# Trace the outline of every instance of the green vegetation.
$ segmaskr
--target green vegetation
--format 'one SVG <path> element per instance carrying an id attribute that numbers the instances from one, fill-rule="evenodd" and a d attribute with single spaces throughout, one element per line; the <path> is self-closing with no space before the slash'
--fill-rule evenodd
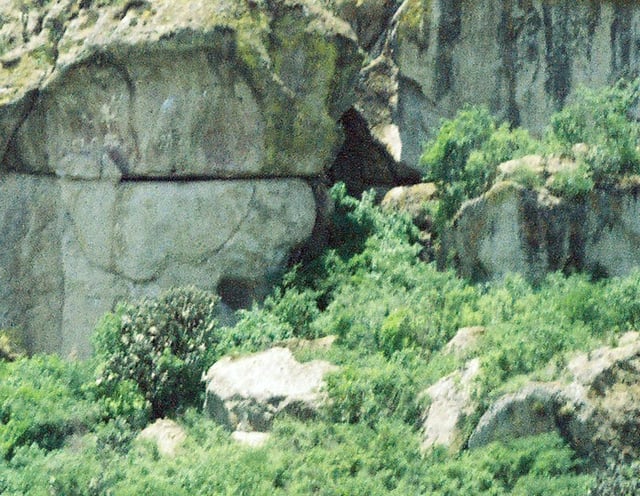
<path id="1" fill-rule="evenodd" d="M 470 434 L 479 417 L 496 398 L 528 379 L 559 380 L 569 355 L 615 342 L 621 334 L 640 326 L 640 270 L 622 278 L 594 281 L 585 275 L 551 274 L 535 287 L 516 274 L 487 284 L 472 284 L 419 259 L 419 234 L 408 217 L 381 211 L 368 192 L 359 201 L 346 195 L 344 184 L 332 189 L 335 205 L 331 245 L 319 258 L 293 269 L 261 306 L 236 312 L 236 325 L 225 327 L 216 323 L 217 296 L 191 288 L 172 290 L 155 299 L 121 305 L 115 313 L 106 315 L 95 331 L 95 356 L 87 362 L 69 362 L 46 356 L 27 358 L 7 352 L 0 364 L 0 493 L 9 495 L 196 494 L 315 494 L 552 495 L 621 494 L 637 490 L 638 461 L 625 460 L 597 473 L 556 432 L 453 454 L 439 448 L 423 453 L 420 448 L 420 423 L 429 399 L 423 391 L 476 356 L 482 367 L 473 389 L 478 408 L 462 422 L 462 436 Z M 276 419 L 271 439 L 260 449 L 241 446 L 202 413 L 202 373 L 221 356 L 261 350 L 294 339 L 328 336 L 338 337 L 330 349 L 299 348 L 298 359 L 325 358 L 340 367 L 326 379 L 327 402 L 316 419 L 305 422 L 286 417 Z M 446 124 L 425 153 L 424 164 L 442 192 L 438 208 L 446 221 L 460 202 L 485 191 L 498 177 L 497 165 L 505 159 L 538 150 L 541 145 L 524 132 L 499 126 L 485 110 L 467 109 Z M 587 153 L 577 167 L 544 183 L 555 191 L 576 197 L 613 174 L 635 173 L 633 161 L 622 161 L 602 176 Z M 185 444 L 174 457 L 163 457 L 154 445 L 136 440 L 137 433 L 152 419 L 164 416 L 175 418 L 188 432 Z M 557 118 L 543 146 L 573 154 L 573 145 L 587 138 L 584 130 L 569 134 L 571 110 Z M 462 326 L 485 326 L 475 346 L 456 356 L 442 349 Z M 629 142 L 608 129 L 607 146 L 628 150 Z M 525 168 L 515 177 L 538 188 L 542 183 Z M 631 124 L 612 118 L 607 122 L 624 127 Z M 632 91 L 618 86 L 612 93 Z M 8 337 L 0 345 L 9 351 Z"/>
<path id="2" fill-rule="evenodd" d="M 640 174 L 640 152 L 638 148 L 640 141 L 640 125 L 631 114 L 632 109 L 636 109 L 640 92 L 640 80 L 630 82 L 621 81 L 613 87 L 598 91 L 583 89 L 576 101 L 552 117 L 549 140 L 551 146 L 557 145 L 562 152 L 571 153 L 572 146 L 579 143 L 585 143 L 590 146 L 583 161 L 597 183 L 609 183 L 624 174 Z"/>
<path id="3" fill-rule="evenodd" d="M 0 363 L 0 491 L 4 494 L 373 494 L 566 494 L 584 494 L 595 479 L 556 433 L 451 455 L 438 449 L 424 454 L 420 452 L 419 427 L 425 404 L 424 389 L 474 355 L 481 358 L 484 370 L 475 387 L 481 409 L 468 420 L 467 432 L 488 403 L 520 376 L 550 376 L 549 363 L 561 364 L 572 350 L 589 350 L 640 323 L 640 272 L 626 278 L 592 282 L 586 276 L 553 274 L 536 289 L 516 275 L 496 284 L 472 285 L 417 259 L 416 232 L 408 219 L 381 212 L 368 193 L 360 202 L 345 195 L 343 186 L 333 189 L 341 227 L 330 249 L 315 262 L 293 270 L 262 307 L 239 311 L 237 325 L 227 328 L 215 324 L 215 296 L 189 289 L 173 291 L 153 300 L 123 306 L 97 327 L 95 359 L 87 362 L 66 362 L 53 357 L 38 356 Z M 313 337 L 336 334 L 337 342 L 327 351 L 300 351 L 299 359 L 323 357 L 342 367 L 327 379 L 329 401 L 317 420 L 306 422 L 285 418 L 276 420 L 271 440 L 262 448 L 241 447 L 200 412 L 202 388 L 191 381 L 222 354 L 263 349 L 293 337 Z M 174 458 L 162 457 L 154 446 L 133 439 L 152 416 L 172 415 L 187 431 L 187 442 Z M 442 348 L 460 326 L 483 325 L 488 329 L 473 352 L 459 358 L 443 354 Z M 167 387 L 178 391 L 177 402 L 166 399 Z"/>
<path id="4" fill-rule="evenodd" d="M 151 406 L 153 418 L 159 418 L 175 412 L 178 408 L 201 403 L 204 399 L 201 386 L 201 375 L 203 370 L 217 359 L 216 346 L 220 340 L 216 332 L 215 308 L 219 298 L 215 295 L 192 288 L 167 291 L 155 300 L 145 300 L 136 305 L 121 305 L 115 313 L 106 316 L 97 328 L 94 337 L 96 356 L 100 364 L 98 372 L 98 384 L 108 392 L 116 391 L 129 381 L 137 385 Z"/>
<path id="5" fill-rule="evenodd" d="M 439 189 L 439 200 L 432 208 L 436 231 L 441 231 L 453 218 L 464 201 L 481 195 L 502 179 L 509 179 L 529 188 L 547 187 L 553 194 L 570 199 L 580 197 L 597 187 L 609 186 L 618 182 L 625 176 L 640 174 L 640 124 L 631 113 L 637 106 L 640 93 L 640 79 L 632 82 L 621 81 L 613 87 L 596 91 L 584 88 L 578 92 L 575 101 L 553 116 L 545 137 L 541 140 L 534 139 L 523 129 L 511 129 L 505 124 L 499 125 L 486 109 L 472 107 L 461 110 L 454 119 L 444 121 L 438 133 L 426 146 L 421 161 L 426 181 L 434 182 Z M 500 163 L 534 153 L 541 155 L 546 159 L 553 157 L 575 161 L 574 166 L 551 170 L 545 168 L 537 170 L 524 166 L 518 167 L 505 177 L 497 168 Z"/>
<path id="6" fill-rule="evenodd" d="M 466 108 L 459 112 L 454 119 L 444 121 L 436 137 L 425 147 L 425 151 L 421 158 L 421 164 L 425 171 L 425 180 L 436 183 L 440 198 L 434 216 L 436 226 L 440 228 L 452 218 L 464 201 L 478 196 L 487 191 L 495 182 L 498 175 L 498 165 L 503 162 L 535 152 L 538 146 L 524 129 L 510 130 L 506 124 L 498 125 L 494 117 L 484 108 Z"/>
<path id="7" fill-rule="evenodd" d="M 634 495 L 640 493 L 640 461 L 636 460 L 624 459 L 627 458 L 623 456 L 616 459 L 612 459 L 606 468 L 598 473 L 596 481 L 588 495 L 590 496 L 609 496 Z"/>

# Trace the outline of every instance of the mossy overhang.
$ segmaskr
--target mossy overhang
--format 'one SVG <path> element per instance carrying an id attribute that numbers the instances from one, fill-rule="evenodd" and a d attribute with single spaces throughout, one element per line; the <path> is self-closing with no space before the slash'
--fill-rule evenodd
<path id="1" fill-rule="evenodd" d="M 266 132 L 264 175 L 279 169 L 286 163 L 300 162 L 301 175 L 316 175 L 329 164 L 311 160 L 310 156 L 321 157 L 334 154 L 342 138 L 337 122 L 340 116 L 354 101 L 353 89 L 363 57 L 351 27 L 314 0 L 218 0 L 180 1 L 170 0 L 114 2 L 93 7 L 91 3 L 71 0 L 56 0 L 40 6 L 41 30 L 24 43 L 0 49 L 0 118 L 5 136 L 10 136 L 25 118 L 14 111 L 9 119 L 8 110 L 25 107 L 24 100 L 55 85 L 70 70 L 82 64 L 97 63 L 106 56 L 111 62 L 127 66 L 151 51 L 165 51 L 167 60 L 195 50 L 213 50 L 229 58 L 254 91 L 268 125 Z M 14 24 L 22 22 L 17 1 L 0 8 L 0 15 Z M 291 60 L 302 60 L 302 66 L 291 66 Z M 298 78 L 286 71 L 300 71 Z M 2 154 L 7 143 L 0 143 Z"/>

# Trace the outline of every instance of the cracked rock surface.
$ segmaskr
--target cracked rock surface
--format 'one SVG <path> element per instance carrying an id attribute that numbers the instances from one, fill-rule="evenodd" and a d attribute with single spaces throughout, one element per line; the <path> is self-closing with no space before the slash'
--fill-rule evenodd
<path id="1" fill-rule="evenodd" d="M 210 290 L 234 288 L 234 298 L 246 302 L 262 292 L 284 268 L 291 253 L 310 239 L 316 219 L 316 201 L 311 187 L 332 162 L 343 135 L 337 120 L 354 101 L 353 87 L 361 62 L 355 35 L 349 25 L 311 0 L 249 1 L 191 1 L 47 0 L 5 2 L 0 8 L 0 222 L 3 228 L 0 274 L 0 326 L 20 329 L 30 352 L 90 353 L 90 334 L 98 318 L 120 300 L 154 295 L 168 287 L 192 284 Z"/>

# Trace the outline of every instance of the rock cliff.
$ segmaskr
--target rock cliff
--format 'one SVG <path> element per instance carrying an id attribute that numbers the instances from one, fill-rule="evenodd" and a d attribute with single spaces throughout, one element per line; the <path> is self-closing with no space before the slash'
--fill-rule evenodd
<path id="1" fill-rule="evenodd" d="M 231 295 L 232 305 L 264 292 L 274 275 L 283 269 L 292 250 L 306 243 L 313 231 L 317 211 L 312 184 L 331 163 L 343 138 L 338 120 L 354 100 L 353 84 L 362 60 L 350 26 L 313 2 L 288 0 L 274 2 L 250 1 L 141 2 L 52 0 L 43 2 L 9 2 L 0 9 L 0 218 L 3 229 L 0 271 L 0 326 L 22 329 L 28 350 L 89 353 L 89 335 L 98 317 L 121 299 L 153 294 L 169 286 L 192 284 Z"/>
<path id="2" fill-rule="evenodd" d="M 579 85 L 598 87 L 610 84 L 624 76 L 633 77 L 638 75 L 640 68 L 639 22 L 640 10 L 633 2 L 598 1 L 560 2 L 545 0 L 458 0 L 406 0 L 400 3 L 390 32 L 388 56 L 397 67 L 397 94 L 386 124 L 397 126 L 400 142 L 401 160 L 415 167 L 422 151 L 423 142 L 433 135 L 442 117 L 451 118 L 463 104 L 484 104 L 499 117 L 538 133 L 542 131 L 552 113 L 570 101 Z"/>
<path id="3" fill-rule="evenodd" d="M 531 281 L 541 281 L 548 272 L 586 270 L 597 276 L 623 276 L 640 265 L 638 212 L 640 208 L 637 185 L 615 186 L 597 189 L 579 198 L 564 199 L 553 196 L 545 189 L 536 190 L 528 189 L 508 180 L 497 184 L 486 194 L 463 205 L 453 227 L 449 246 L 455 248 L 460 269 L 464 276 L 474 279 L 499 278 L 510 272 L 522 273 Z"/>
<path id="4" fill-rule="evenodd" d="M 0 273 L 0 326 L 22 329 L 28 350 L 88 353 L 88 335 L 95 318 L 120 299 L 152 294 L 169 285 L 193 283 L 222 292 L 235 307 L 264 292 L 292 253 L 322 230 L 322 180 L 345 180 L 351 192 L 419 181 L 418 163 L 424 141 L 434 134 L 442 117 L 451 117 L 464 103 L 485 104 L 500 117 L 540 133 L 550 114 L 571 100 L 578 85 L 601 86 L 639 72 L 640 9 L 628 2 L 477 1 L 413 0 L 217 0 L 213 1 L 11 0 L 0 6 L 0 214 L 3 231 Z"/>

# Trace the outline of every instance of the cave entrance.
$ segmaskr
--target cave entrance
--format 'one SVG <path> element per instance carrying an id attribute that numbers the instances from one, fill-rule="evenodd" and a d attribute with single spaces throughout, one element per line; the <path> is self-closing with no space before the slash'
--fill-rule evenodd
<path id="1" fill-rule="evenodd" d="M 398 185 L 419 183 L 421 178 L 419 172 L 395 161 L 384 145 L 373 136 L 365 119 L 359 111 L 352 106 L 341 117 L 339 121 L 343 129 L 345 140 L 328 172 L 329 181 L 333 184 L 341 181 L 345 183 L 348 194 L 359 197 L 363 192 L 372 188 L 386 190 Z"/>
<path id="2" fill-rule="evenodd" d="M 233 310 L 245 309 L 250 308 L 253 302 L 256 298 L 256 283 L 247 279 L 228 277 L 230 278 L 222 278 L 219 282 L 217 288 L 217 293 L 223 303 Z"/>

